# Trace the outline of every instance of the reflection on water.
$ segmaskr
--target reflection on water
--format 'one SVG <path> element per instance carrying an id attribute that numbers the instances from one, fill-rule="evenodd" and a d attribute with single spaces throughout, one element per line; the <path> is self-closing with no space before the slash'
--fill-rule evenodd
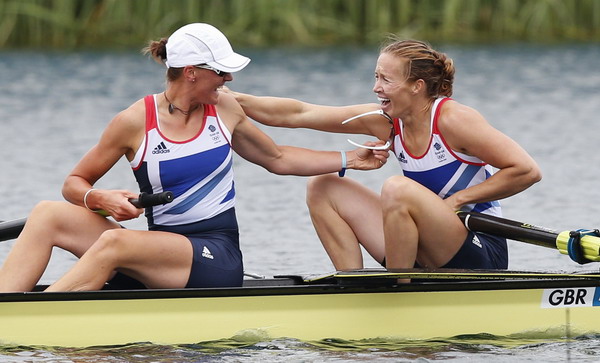
<path id="1" fill-rule="evenodd" d="M 422 340 L 401 340 L 386 338 L 359 340 L 326 339 L 319 341 L 304 342 L 292 339 L 282 339 L 272 340 L 260 335 L 243 335 L 220 340 L 181 345 L 162 345 L 142 343 L 105 347 L 79 348 L 59 348 L 39 347 L 35 349 L 24 347 L 0 347 L 0 359 L 13 362 L 52 361 L 83 362 L 168 362 L 195 361 L 226 362 L 259 362 L 263 361 L 282 362 L 291 359 L 295 361 L 387 361 L 391 359 L 398 361 L 411 361 L 417 359 L 429 361 L 461 361 L 471 355 L 476 361 L 497 362 L 529 361 L 536 362 L 562 362 L 571 360 L 586 361 L 586 357 L 594 357 L 598 355 L 595 349 L 600 338 L 596 335 L 582 336 L 569 341 L 549 334 L 546 338 L 535 338 L 527 336 L 497 336 L 486 334 L 475 334 L 445 338 Z"/>
<path id="2" fill-rule="evenodd" d="M 600 227 L 600 192 L 597 186 L 600 158 L 597 148 L 600 131 L 600 73 L 597 68 L 600 45 L 580 45 L 559 46 L 442 47 L 454 60 L 457 68 L 454 98 L 477 109 L 496 127 L 524 146 L 540 164 L 544 174 L 543 181 L 521 194 L 503 201 L 505 217 L 560 230 Z M 95 143 L 106 124 L 115 114 L 146 94 L 164 90 L 164 69 L 137 53 L 70 53 L 2 52 L 0 67 L 3 94 L 0 98 L 0 132 L 4 156 L 0 159 L 0 189 L 3 200 L 0 220 L 22 218 L 41 199 L 61 199 L 60 191 L 63 179 L 84 152 Z M 166 346 L 143 344 L 120 347 L 80 350 L 3 347 L 0 358 L 11 361 L 83 361 L 87 362 L 152 361 L 272 361 L 295 360 L 306 361 L 411 360 L 421 357 L 429 360 L 542 361 L 564 361 L 568 351 L 572 359 L 591 359 L 597 355 L 592 347 L 600 341 L 596 335 L 572 340 L 533 341 L 525 338 L 454 338 L 450 340 L 417 342 L 395 341 L 348 342 L 336 340 L 309 343 L 290 340 L 224 341 L 186 346 Z M 246 270 L 264 275 L 328 272 L 332 267 L 313 230 L 304 202 L 305 178 L 275 176 L 237 157 L 235 163 L 238 210 Z M 239 50 L 254 59 L 249 67 L 235 76 L 232 88 L 243 92 L 299 98 L 311 102 L 336 105 L 377 101 L 371 91 L 376 49 L 289 49 Z M 510 268 L 517 269 L 576 270 L 582 268 L 554 250 L 510 242 Z M 279 143 L 329 150 L 351 150 L 345 136 L 302 130 L 285 130 L 260 126 Z M 137 188 L 127 163 L 123 161 L 97 185 L 102 188 Z M 368 172 L 349 171 L 348 175 L 378 190 L 386 178 L 400 171 L 392 159 L 382 170 Z M 53 282 L 74 262 L 73 256 L 57 251 L 42 282 Z M 13 242 L 2 242 L 0 246 L 0 262 L 4 259 Z M 145 228 L 143 219 L 125 223 L 129 228 Z M 365 267 L 378 267 L 370 257 L 365 256 Z"/>

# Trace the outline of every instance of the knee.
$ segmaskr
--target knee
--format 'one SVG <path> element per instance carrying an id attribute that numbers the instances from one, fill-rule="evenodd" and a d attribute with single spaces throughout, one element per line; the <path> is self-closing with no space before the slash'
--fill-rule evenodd
<path id="1" fill-rule="evenodd" d="M 103 232 L 93 246 L 89 251 L 92 254 L 96 255 L 104 259 L 109 259 L 116 260 L 117 256 L 119 256 L 125 245 L 126 238 L 124 238 L 124 231 L 120 229 L 111 229 Z"/>
<path id="2" fill-rule="evenodd" d="M 415 192 L 414 183 L 413 181 L 403 176 L 395 176 L 387 179 L 383 184 L 381 192 L 381 202 L 384 209 L 389 208 L 394 208 L 402 205 L 406 205 L 409 201 L 411 196 L 414 196 Z"/>
<path id="3" fill-rule="evenodd" d="M 339 177 L 331 174 L 310 177 L 307 183 L 306 201 L 308 206 L 313 206 L 326 200 L 328 194 L 328 190 L 339 181 Z"/>
<path id="4" fill-rule="evenodd" d="M 64 220 L 68 220 L 68 217 L 65 217 L 68 208 L 70 204 L 66 202 L 54 201 L 41 201 L 35 206 L 28 217 L 28 221 L 43 224 L 45 228 L 49 228 L 56 223 Z"/>

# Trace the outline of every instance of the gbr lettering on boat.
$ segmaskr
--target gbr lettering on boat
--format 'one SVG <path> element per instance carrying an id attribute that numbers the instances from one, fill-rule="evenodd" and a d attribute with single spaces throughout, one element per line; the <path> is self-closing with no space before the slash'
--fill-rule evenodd
<path id="1" fill-rule="evenodd" d="M 600 287 L 588 287 L 586 288 L 571 288 L 549 289 L 544 290 L 541 304 L 542 308 L 553 308 L 576 307 L 585 307 L 600 306 Z"/>

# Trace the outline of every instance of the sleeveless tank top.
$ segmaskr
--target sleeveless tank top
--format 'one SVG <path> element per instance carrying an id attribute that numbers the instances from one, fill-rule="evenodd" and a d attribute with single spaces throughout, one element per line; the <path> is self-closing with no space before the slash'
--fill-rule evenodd
<path id="1" fill-rule="evenodd" d="M 404 145 L 402 133 L 403 125 L 401 119 L 394 119 L 393 128 L 393 150 L 399 162 L 405 176 L 423 185 L 444 199 L 459 191 L 480 183 L 484 181 L 493 175 L 493 168 L 479 159 L 453 150 L 448 146 L 437 126 L 441 108 L 450 98 L 437 98 L 432 107 L 430 126 L 431 133 L 430 142 L 426 152 L 422 155 L 416 156 L 410 153 Z M 472 211 L 501 216 L 501 210 L 499 201 L 488 202 L 465 205 L 460 209 L 464 211 Z"/>
<path id="2" fill-rule="evenodd" d="M 145 136 L 134 158 L 130 163 L 141 191 L 149 193 L 159 193 L 165 191 L 172 191 L 175 199 L 169 204 L 147 208 L 146 212 L 149 228 L 153 229 L 156 225 L 169 226 L 188 224 L 208 219 L 234 207 L 235 203 L 235 194 L 232 165 L 231 134 L 218 116 L 214 105 L 204 105 L 204 120 L 198 134 L 188 140 L 182 141 L 170 140 L 161 133 L 155 94 L 144 97 L 146 109 L 146 131 Z"/>

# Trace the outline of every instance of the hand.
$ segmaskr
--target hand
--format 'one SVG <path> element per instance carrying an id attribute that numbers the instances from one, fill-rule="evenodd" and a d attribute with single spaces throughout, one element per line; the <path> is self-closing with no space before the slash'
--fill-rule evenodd
<path id="1" fill-rule="evenodd" d="M 129 201 L 129 199 L 138 198 L 139 194 L 124 190 L 96 190 L 94 192 L 96 200 L 96 205 L 98 206 L 117 221 L 123 221 L 133 219 L 138 217 L 143 213 L 143 209 L 137 208 Z"/>
<path id="2" fill-rule="evenodd" d="M 377 150 L 362 148 L 356 148 L 353 152 L 356 156 L 353 161 L 351 169 L 362 170 L 367 170 L 378 169 L 382 167 L 386 163 L 389 156 L 389 149 L 383 150 Z M 369 146 L 380 146 L 385 145 L 385 141 L 379 140 L 375 142 L 370 141 L 363 144 Z"/>
<path id="3" fill-rule="evenodd" d="M 221 92 L 233 95 L 235 96 L 236 92 L 233 91 L 228 88 L 228 87 L 224 85 L 220 87 L 217 89 Z"/>
<path id="4" fill-rule="evenodd" d="M 456 193 L 448 197 L 443 200 L 445 204 L 446 204 L 454 211 L 460 211 L 460 207 L 461 209 L 462 205 L 458 204 L 456 196 Z"/>

